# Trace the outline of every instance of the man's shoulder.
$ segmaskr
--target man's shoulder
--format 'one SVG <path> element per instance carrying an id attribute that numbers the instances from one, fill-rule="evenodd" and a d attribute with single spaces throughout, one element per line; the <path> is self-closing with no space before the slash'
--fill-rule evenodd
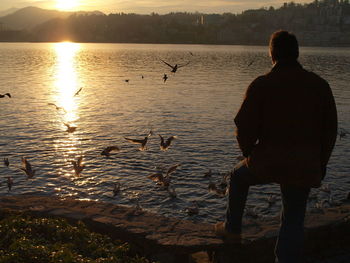
<path id="1" fill-rule="evenodd" d="M 328 82 L 323 78 L 321 77 L 317 74 L 311 71 L 305 70 L 304 68 L 305 74 L 307 74 L 311 80 L 318 83 L 319 85 L 327 87 L 329 86 Z"/>

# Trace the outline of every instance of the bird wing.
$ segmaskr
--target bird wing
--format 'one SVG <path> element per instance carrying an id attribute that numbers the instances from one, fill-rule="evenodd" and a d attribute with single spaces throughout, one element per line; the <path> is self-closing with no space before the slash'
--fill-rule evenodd
<path id="1" fill-rule="evenodd" d="M 162 174 L 160 173 L 156 173 L 149 175 L 146 177 L 156 182 L 163 181 L 163 179 L 164 179 Z"/>
<path id="2" fill-rule="evenodd" d="M 24 170 L 28 171 L 26 172 L 31 172 L 32 170 L 31 164 L 29 162 L 26 158 L 22 157 L 22 163 Z"/>
<path id="3" fill-rule="evenodd" d="M 174 66 L 173 66 L 161 59 L 160 59 L 162 62 L 171 68 L 174 69 Z"/>
<path id="4" fill-rule="evenodd" d="M 48 103 L 48 105 L 51 105 L 57 107 L 55 108 L 59 107 L 55 104 L 53 103 Z"/>
<path id="5" fill-rule="evenodd" d="M 11 94 L 9 93 L 4 94 L 6 95 L 10 98 L 11 98 Z"/>
<path id="6" fill-rule="evenodd" d="M 76 96 L 79 94 L 82 89 L 82 87 L 73 95 Z"/>
<path id="7" fill-rule="evenodd" d="M 171 142 L 175 139 L 176 139 L 176 136 L 172 136 L 168 138 L 166 142 L 166 144 L 170 146 Z"/>
<path id="8" fill-rule="evenodd" d="M 70 128 L 70 125 L 66 123 L 62 123 L 68 128 Z"/>
<path id="9" fill-rule="evenodd" d="M 165 144 L 164 143 L 164 138 L 159 134 L 158 134 L 161 140 L 161 145 Z"/>
<path id="10" fill-rule="evenodd" d="M 111 151 L 115 150 L 119 151 L 121 149 L 119 147 L 115 146 L 110 146 L 105 149 L 110 152 Z"/>
<path id="11" fill-rule="evenodd" d="M 124 137 L 126 140 L 132 143 L 137 144 L 142 144 L 144 141 L 145 140 L 133 139 L 125 137 Z"/>
<path id="12" fill-rule="evenodd" d="M 170 167 L 167 172 L 166 174 L 167 176 L 174 172 L 177 168 L 179 165 L 180 167 L 180 164 L 176 164 L 176 165 Z"/>
<path id="13" fill-rule="evenodd" d="M 178 68 L 180 68 L 186 66 L 191 63 L 189 62 L 191 61 L 187 62 L 186 64 L 180 65 L 179 63 Z"/>

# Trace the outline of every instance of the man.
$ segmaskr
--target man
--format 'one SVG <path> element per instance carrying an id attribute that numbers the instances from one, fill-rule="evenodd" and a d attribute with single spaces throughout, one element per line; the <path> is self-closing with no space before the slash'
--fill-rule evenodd
<path id="1" fill-rule="evenodd" d="M 295 263 L 302 262 L 302 253 L 304 233 L 304 219 L 308 195 L 311 187 L 319 187 L 326 173 L 326 166 L 329 160 L 337 135 L 337 117 L 336 108 L 332 92 L 327 82 L 315 74 L 307 71 L 298 63 L 299 50 L 297 40 L 295 36 L 286 31 L 279 31 L 272 34 L 270 41 L 270 53 L 274 66 L 270 72 L 255 79 L 248 87 L 244 101 L 235 119 L 235 123 L 237 127 L 237 139 L 245 159 L 237 165 L 231 177 L 228 206 L 225 223 L 219 223 L 214 226 L 217 234 L 232 242 L 240 240 L 242 217 L 250 185 L 270 183 L 276 183 L 280 184 L 282 199 L 281 226 L 275 250 L 276 262 L 283 263 Z"/>

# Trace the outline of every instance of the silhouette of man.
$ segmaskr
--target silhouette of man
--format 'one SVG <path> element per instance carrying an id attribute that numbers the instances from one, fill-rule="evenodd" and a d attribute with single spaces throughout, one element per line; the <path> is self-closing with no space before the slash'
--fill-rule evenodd
<path id="1" fill-rule="evenodd" d="M 335 103 L 331 90 L 327 82 L 317 75 L 302 68 L 298 61 L 299 51 L 297 39 L 294 35 L 286 31 L 279 31 L 272 34 L 269 47 L 274 68 L 268 73 L 258 77 L 249 85 L 243 102 L 234 120 L 237 127 L 236 135 L 239 146 L 245 159 L 236 166 L 230 180 L 229 199 L 224 223 L 217 223 L 215 227 L 216 233 L 224 238 L 228 242 L 240 242 L 242 217 L 250 185 L 273 183 L 280 184 L 282 203 L 281 224 L 278 238 L 275 249 L 276 262 L 283 263 L 295 263 L 302 262 L 302 256 L 304 233 L 304 220 L 308 195 L 311 187 L 319 187 L 326 173 L 326 167 L 333 149 L 337 135 L 337 115 Z"/>

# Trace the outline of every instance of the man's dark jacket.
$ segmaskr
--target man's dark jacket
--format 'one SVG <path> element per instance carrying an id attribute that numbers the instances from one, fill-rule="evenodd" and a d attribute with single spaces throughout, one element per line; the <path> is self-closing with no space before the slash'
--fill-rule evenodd
<path id="1" fill-rule="evenodd" d="M 308 187 L 319 187 L 321 182 L 325 175 L 326 169 L 337 135 L 337 115 L 335 103 L 331 90 L 327 82 L 315 74 L 307 71 L 296 61 L 283 61 L 277 63 L 270 72 L 255 79 L 248 88 L 242 105 L 235 119 L 235 123 L 237 127 L 237 139 L 240 147 L 245 157 L 249 168 L 261 183 L 277 182 L 276 183 Z"/>

